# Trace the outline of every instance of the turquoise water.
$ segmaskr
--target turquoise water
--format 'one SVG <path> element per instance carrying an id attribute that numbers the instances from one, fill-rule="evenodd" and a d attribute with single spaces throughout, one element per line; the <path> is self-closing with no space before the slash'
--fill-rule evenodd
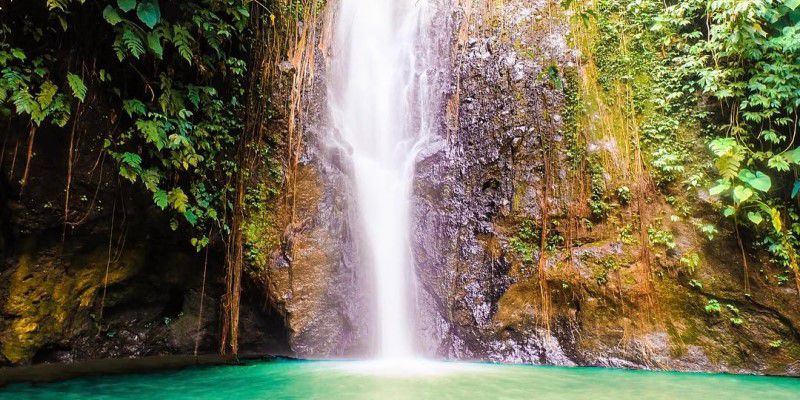
<path id="1" fill-rule="evenodd" d="M 148 374 L 122 375 L 75 379 L 56 383 L 39 385 L 19 384 L 0 389 L 0 399 L 319 399 L 595 399 L 723 399 L 727 400 L 748 399 L 800 399 L 800 379 L 727 375 L 664 373 L 591 368 L 562 368 L 485 364 L 439 363 L 429 362 L 398 365 L 388 365 L 374 362 L 280 361 L 254 362 L 239 366 L 204 367 Z"/>

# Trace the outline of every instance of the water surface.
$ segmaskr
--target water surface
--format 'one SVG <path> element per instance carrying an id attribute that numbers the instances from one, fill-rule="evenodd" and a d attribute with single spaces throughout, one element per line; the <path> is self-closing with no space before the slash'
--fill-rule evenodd
<path id="1" fill-rule="evenodd" d="M 241 366 L 202 367 L 148 374 L 118 375 L 76 379 L 50 384 L 19 384 L 0 389 L 0 399 L 314 399 L 595 399 L 723 399 L 727 400 L 750 399 L 800 399 L 800 379 L 790 378 L 632 371 L 594 368 L 567 368 L 485 364 L 445 363 L 428 362 L 393 365 L 377 362 L 279 361 L 254 362 Z"/>

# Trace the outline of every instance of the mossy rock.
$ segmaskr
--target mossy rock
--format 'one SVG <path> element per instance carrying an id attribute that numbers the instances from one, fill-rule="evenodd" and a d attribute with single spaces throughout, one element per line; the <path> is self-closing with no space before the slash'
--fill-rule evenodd
<path id="1" fill-rule="evenodd" d="M 40 347 L 63 338 L 75 330 L 85 329 L 89 324 L 105 283 L 112 285 L 126 280 L 136 273 L 143 264 L 144 252 L 135 248 L 124 251 L 119 258 L 109 263 L 107 249 L 98 248 L 84 255 L 76 256 L 66 266 L 60 262 L 59 258 L 45 252 L 39 252 L 33 240 L 29 239 L 13 270 L 7 287 L 8 295 L 3 308 L 4 314 L 11 316 L 5 331 L 0 334 L 2 345 L 0 352 L 8 361 L 15 364 L 29 362 Z M 106 269 L 108 265 L 108 275 L 106 281 Z"/>

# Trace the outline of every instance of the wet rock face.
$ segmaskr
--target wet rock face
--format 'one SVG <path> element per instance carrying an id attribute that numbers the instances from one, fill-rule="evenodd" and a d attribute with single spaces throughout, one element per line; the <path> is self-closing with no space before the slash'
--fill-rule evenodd
<path id="1" fill-rule="evenodd" d="M 548 64 L 566 64 L 569 56 L 563 27 L 553 23 L 550 30 L 535 30 L 548 2 L 512 2 L 499 6 L 483 4 L 455 10 L 452 65 L 456 66 L 451 81 L 449 102 L 456 107 L 447 108 L 447 126 L 418 161 L 415 190 L 415 252 L 420 290 L 418 297 L 426 348 L 435 354 L 455 358 L 472 358 L 524 362 L 549 362 L 570 363 L 556 341 L 542 339 L 536 331 L 498 335 L 493 318 L 497 312 L 499 300 L 515 280 L 509 276 L 511 264 L 505 255 L 509 233 L 505 221 L 518 213 L 525 213 L 535 218 L 541 218 L 540 192 L 543 186 L 543 140 L 553 140 L 559 129 L 557 110 L 563 107 L 563 94 L 541 77 Z M 425 310 L 439 311 L 430 315 Z"/>
<path id="2" fill-rule="evenodd" d="M 334 134 L 328 120 L 326 77 L 330 25 L 338 3 L 332 0 L 314 21 L 306 21 L 297 28 L 302 32 L 313 25 L 312 31 L 304 31 L 311 37 L 305 42 L 306 49 L 294 49 L 297 53 L 312 49 L 303 56 L 309 59 L 294 58 L 281 62 L 278 67 L 278 78 L 271 89 L 275 115 L 266 126 L 280 153 L 278 160 L 286 180 L 275 198 L 264 197 L 263 201 L 270 204 L 269 212 L 250 214 L 251 219 L 271 220 L 271 228 L 276 241 L 254 245 L 269 256 L 264 265 L 254 265 L 248 273 L 260 284 L 260 289 L 270 307 L 282 321 L 291 353 L 299 357 L 316 358 L 339 358 L 364 356 L 370 352 L 372 317 L 371 313 L 368 274 L 363 265 L 367 264 L 359 247 L 364 241 L 358 237 L 356 212 L 351 193 L 350 161 L 343 149 L 331 146 L 330 135 Z M 297 129 L 289 133 L 287 120 L 296 117 Z M 293 92 L 292 88 L 300 79 L 304 79 L 302 92 Z M 274 176 L 264 176 L 260 184 L 274 184 Z M 300 105 L 293 112 L 290 108 L 296 100 Z"/>
<path id="3" fill-rule="evenodd" d="M 458 2 L 440 13 L 436 26 L 448 26 L 437 34 L 442 70 L 452 73 L 440 80 L 439 116 L 442 127 L 418 156 L 414 193 L 413 245 L 416 263 L 418 336 L 424 352 L 438 357 L 546 364 L 793 374 L 800 372 L 800 349 L 798 301 L 788 290 L 772 287 L 757 288 L 749 297 L 743 295 L 735 239 L 725 233 L 711 245 L 687 222 L 667 223 L 664 228 L 675 236 L 674 248 L 647 242 L 651 251 L 645 254 L 636 239 L 625 238 L 624 224 L 643 218 L 632 205 L 614 204 L 617 216 L 582 227 L 577 220 L 593 218 L 585 210 L 573 215 L 575 206 L 588 207 L 586 175 L 569 165 L 564 116 L 570 111 L 565 89 L 570 73 L 583 80 L 577 52 L 568 46 L 569 27 L 556 1 L 501 1 Z M 694 277 L 707 283 L 702 289 L 678 271 L 681 257 L 696 251 L 703 255 L 703 268 Z M 520 246 L 520 237 L 541 235 L 524 232 L 527 225 L 539 230 L 546 220 L 554 241 L 540 267 L 540 242 L 529 240 Z M 655 192 L 644 200 L 647 214 L 668 221 L 675 212 Z M 729 305 L 730 316 L 710 316 L 703 308 L 712 298 Z M 738 326 L 728 320 L 738 314 L 750 322 Z M 784 338 L 780 350 L 769 350 L 776 338 Z M 613 151 L 588 144 L 587 152 Z M 544 268 L 546 278 L 541 280 L 538 268 Z M 600 179 L 615 178 L 604 172 Z"/>

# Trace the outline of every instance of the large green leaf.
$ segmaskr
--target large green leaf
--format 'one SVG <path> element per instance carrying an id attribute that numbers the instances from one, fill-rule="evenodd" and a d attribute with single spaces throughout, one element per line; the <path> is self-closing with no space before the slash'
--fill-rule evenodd
<path id="1" fill-rule="evenodd" d="M 771 180 L 769 176 L 759 171 L 754 172 L 748 169 L 742 169 L 739 173 L 739 179 L 746 183 L 755 189 L 763 192 L 767 192 L 771 187 Z"/>
<path id="2" fill-rule="evenodd" d="M 762 215 L 758 212 L 748 212 L 747 215 L 748 219 L 756 225 L 759 225 L 763 220 L 763 219 Z"/>
<path id="3" fill-rule="evenodd" d="M 147 34 L 147 41 L 148 45 L 153 52 L 158 58 L 162 58 L 163 54 L 163 49 L 161 43 L 161 35 L 154 31 Z"/>
<path id="4" fill-rule="evenodd" d="M 754 193 L 751 189 L 740 185 L 734 188 L 733 195 L 734 202 L 738 204 L 742 203 L 746 201 L 751 198 Z"/>
<path id="5" fill-rule="evenodd" d="M 783 152 L 783 157 L 788 160 L 788 161 L 793 163 L 800 164 L 800 147 L 791 150 L 784 153 Z"/>
<path id="6" fill-rule="evenodd" d="M 135 0 L 117 0 L 117 3 L 120 8 L 121 9 L 126 12 L 133 10 L 136 6 L 137 1 Z"/>
<path id="7" fill-rule="evenodd" d="M 106 21 L 110 24 L 115 25 L 122 21 L 122 19 L 115 8 L 111 5 L 107 5 L 103 12 L 103 16 Z"/>
<path id="8" fill-rule="evenodd" d="M 145 23 L 149 28 L 153 28 L 159 21 L 161 16 L 160 12 L 160 8 L 157 0 L 143 0 L 139 5 L 137 9 L 137 15 L 141 21 Z"/>
<path id="9" fill-rule="evenodd" d="M 720 195 L 721 194 L 729 189 L 731 185 L 730 181 L 726 179 L 720 179 L 715 186 L 709 189 L 709 193 L 714 196 Z"/>

